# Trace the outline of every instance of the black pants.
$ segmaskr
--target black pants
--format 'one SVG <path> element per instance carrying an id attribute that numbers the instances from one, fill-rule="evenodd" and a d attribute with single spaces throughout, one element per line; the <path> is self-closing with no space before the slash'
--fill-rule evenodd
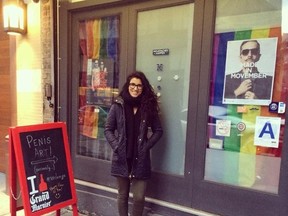
<path id="1" fill-rule="evenodd" d="M 147 181 L 143 180 L 133 179 L 118 177 L 117 176 L 118 190 L 118 196 L 117 200 L 119 216 L 128 216 L 128 203 L 130 187 L 131 187 L 131 191 L 133 195 L 133 203 L 132 216 L 142 216 L 144 207 L 145 199 L 145 195 L 147 183 Z"/>

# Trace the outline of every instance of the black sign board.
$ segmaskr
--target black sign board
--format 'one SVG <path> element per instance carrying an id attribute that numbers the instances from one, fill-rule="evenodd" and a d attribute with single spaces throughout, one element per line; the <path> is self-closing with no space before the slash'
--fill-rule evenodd
<path id="1" fill-rule="evenodd" d="M 66 128 L 66 126 L 63 122 L 45 124 L 10 128 L 10 135 L 13 135 L 10 139 L 10 144 L 13 145 L 16 158 L 16 164 L 19 176 L 20 188 L 22 192 L 24 209 L 26 215 L 42 215 L 51 211 L 57 210 L 68 205 L 76 205 L 76 195 L 74 181 L 72 171 L 72 166 Z"/>

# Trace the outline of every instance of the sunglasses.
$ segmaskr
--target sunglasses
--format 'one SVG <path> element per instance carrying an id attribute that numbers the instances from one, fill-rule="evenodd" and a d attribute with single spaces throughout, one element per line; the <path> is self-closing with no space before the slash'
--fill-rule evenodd
<path id="1" fill-rule="evenodd" d="M 258 48 L 254 48 L 252 49 L 243 49 L 241 52 L 242 55 L 247 56 L 251 50 L 251 54 L 254 55 L 258 55 L 259 53 L 259 49 Z"/>
<path id="2" fill-rule="evenodd" d="M 141 84 L 129 83 L 129 86 L 134 89 L 137 87 L 137 89 L 141 90 L 143 87 L 143 85 Z"/>

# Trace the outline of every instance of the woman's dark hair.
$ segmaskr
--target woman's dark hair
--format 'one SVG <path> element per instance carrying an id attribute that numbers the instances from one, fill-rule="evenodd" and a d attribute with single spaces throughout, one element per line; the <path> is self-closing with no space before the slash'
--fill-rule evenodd
<path id="1" fill-rule="evenodd" d="M 141 108 L 146 112 L 158 112 L 159 108 L 158 105 L 157 96 L 154 91 L 154 90 L 150 84 L 144 73 L 139 71 L 132 72 L 134 73 L 129 74 L 123 87 L 120 93 L 120 96 L 123 96 L 123 94 L 129 94 L 129 90 L 128 90 L 130 82 L 132 78 L 136 78 L 141 80 L 143 86 L 141 96 Z"/>

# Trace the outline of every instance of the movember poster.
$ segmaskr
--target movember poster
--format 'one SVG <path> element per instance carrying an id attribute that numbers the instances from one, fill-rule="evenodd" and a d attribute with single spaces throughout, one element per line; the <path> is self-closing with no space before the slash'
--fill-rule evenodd
<path id="1" fill-rule="evenodd" d="M 268 106 L 272 100 L 273 92 L 273 85 L 274 81 L 276 60 L 277 42 L 277 38 L 263 38 L 259 39 L 250 39 L 244 40 L 228 41 L 227 45 L 224 84 L 223 97 L 222 104 L 236 104 L 259 105 Z"/>
<path id="2" fill-rule="evenodd" d="M 66 133 L 66 128 L 64 123 L 50 123 L 46 124 L 30 126 L 16 127 L 12 133 L 13 143 L 16 155 L 17 167 L 19 173 L 20 187 L 22 192 L 24 208 L 27 212 L 38 214 L 43 210 L 43 213 L 58 209 L 64 206 L 76 203 L 75 189 L 70 156 L 70 152 L 68 146 L 68 141 Z"/>

